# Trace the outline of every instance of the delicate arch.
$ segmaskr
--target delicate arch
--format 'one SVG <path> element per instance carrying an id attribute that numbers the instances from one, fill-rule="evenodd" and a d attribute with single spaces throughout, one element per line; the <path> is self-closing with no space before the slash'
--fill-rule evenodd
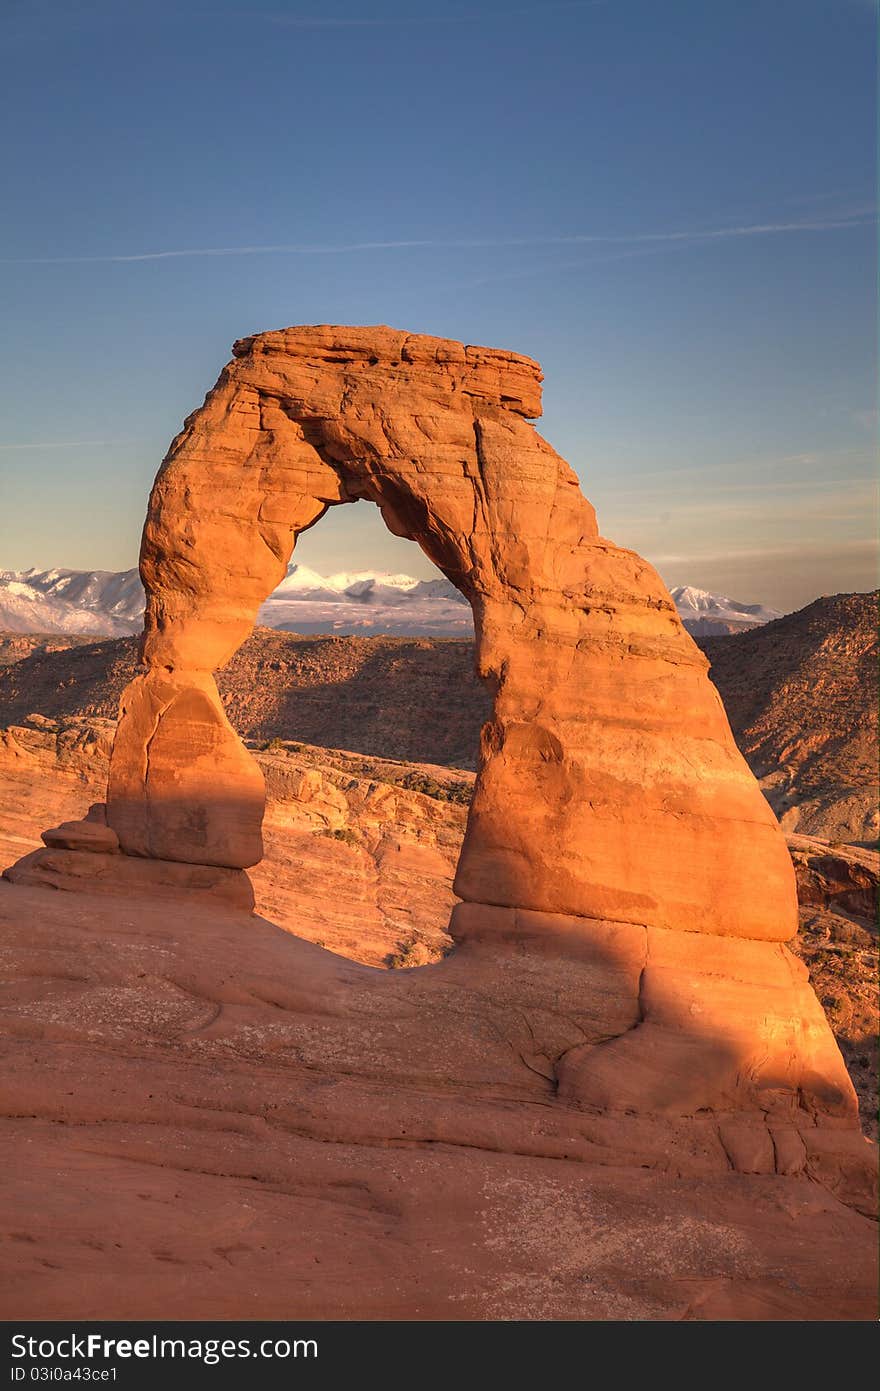
<path id="1" fill-rule="evenodd" d="M 141 572 L 147 594 L 143 655 L 147 670 L 125 690 L 111 768 L 107 817 L 127 854 L 242 868 L 259 860 L 263 792 L 260 772 L 226 721 L 212 676 L 250 633 L 259 606 L 282 578 L 297 536 L 333 505 L 365 497 L 377 503 L 391 531 L 415 540 L 472 604 L 475 620 L 478 670 L 493 692 L 493 713 L 483 731 L 477 782 L 455 886 L 463 902 L 453 917 L 458 937 L 509 930 L 547 915 L 776 940 L 791 937 L 797 921 L 794 879 L 784 840 L 732 737 L 704 657 L 683 629 L 662 581 L 645 561 L 599 537 L 594 514 L 570 468 L 537 433 L 530 420 L 540 414 L 540 368 L 527 357 L 388 329 L 317 326 L 261 334 L 235 343 L 233 360 L 173 443 L 152 491 L 141 551 Z"/>

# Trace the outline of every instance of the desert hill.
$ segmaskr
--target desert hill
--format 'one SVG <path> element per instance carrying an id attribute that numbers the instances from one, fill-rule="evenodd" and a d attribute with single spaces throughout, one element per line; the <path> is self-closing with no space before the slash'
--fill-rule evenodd
<path id="1" fill-rule="evenodd" d="M 473 643 L 464 640 L 427 638 L 308 637 L 259 627 L 218 675 L 218 685 L 229 718 L 243 738 L 264 741 L 280 738 L 412 761 L 474 768 L 481 725 L 489 713 L 489 700 L 473 672 Z M 137 639 L 125 638 L 89 643 L 62 651 L 38 650 L 0 671 L 0 727 L 20 722 L 33 712 L 55 719 L 82 716 L 116 719 L 121 692 L 137 670 Z"/>
<path id="2" fill-rule="evenodd" d="M 60 652 L 84 644 L 93 644 L 96 639 L 96 634 L 79 635 L 75 634 L 29 633 L 8 632 L 0 630 L 0 667 L 12 665 L 26 657 L 38 652 Z"/>
<path id="3" fill-rule="evenodd" d="M 701 643 L 712 664 L 711 676 L 721 694 L 737 741 L 785 830 L 841 841 L 862 842 L 876 840 L 878 833 L 877 736 L 877 592 L 822 597 L 804 609 L 748 632 Z"/>
<path id="4" fill-rule="evenodd" d="M 863 843 L 878 835 L 876 756 L 876 595 L 852 594 L 820 599 L 803 610 L 745 633 L 701 640 L 738 743 L 786 830 L 833 840 Z M 488 713 L 488 699 L 474 673 L 472 643 L 458 639 L 374 637 L 310 637 L 259 627 L 217 677 L 228 716 L 243 738 L 262 743 L 278 738 L 381 757 L 474 769 L 480 728 Z M 62 639 L 0 638 L 0 692 L 0 727 L 21 723 L 32 712 L 57 720 L 80 717 L 115 719 L 120 694 L 136 670 L 137 639 L 126 638 L 64 646 Z"/>

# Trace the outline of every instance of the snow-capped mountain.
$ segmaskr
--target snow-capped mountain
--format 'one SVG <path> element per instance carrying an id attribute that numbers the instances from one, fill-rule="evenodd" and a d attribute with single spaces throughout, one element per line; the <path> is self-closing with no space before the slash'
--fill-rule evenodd
<path id="1" fill-rule="evenodd" d="M 403 636 L 471 636 L 472 618 L 468 602 L 447 579 L 421 580 L 406 575 L 370 572 L 340 573 L 325 577 L 304 566 L 290 564 L 286 577 L 258 612 L 258 622 L 273 628 L 302 633 L 332 633 L 342 635 L 379 633 Z"/>
<path id="2" fill-rule="evenodd" d="M 0 571 L 0 629 L 10 632 L 77 633 L 93 633 L 106 636 L 119 636 L 140 630 L 145 598 L 137 569 L 116 572 L 55 569 L 44 571 L 31 569 L 23 572 Z"/>
<path id="3" fill-rule="evenodd" d="M 403 574 L 376 573 L 371 571 L 339 573 L 326 577 L 302 565 L 290 564 L 286 577 L 277 588 L 268 602 L 273 603 L 292 600 L 302 600 L 344 603 L 359 602 L 396 605 L 428 598 L 441 598 L 460 603 L 466 602 L 454 585 L 446 579 L 422 580 Z"/>
<path id="4" fill-rule="evenodd" d="M 405 575 L 368 571 L 323 575 L 294 562 L 273 595 L 261 607 L 257 622 L 274 628 L 303 633 L 471 636 L 472 622 L 469 604 L 447 579 L 424 580 Z M 99 636 L 120 636 L 141 630 L 144 596 L 137 569 L 118 572 L 31 569 L 26 571 L 0 571 L 0 631 L 23 633 L 87 633 Z"/>
<path id="5" fill-rule="evenodd" d="M 473 631 L 469 604 L 446 578 L 425 580 L 406 575 L 371 571 L 343 572 L 327 576 L 293 562 L 283 580 L 259 611 L 258 622 L 268 627 L 302 633 L 418 635 L 469 637 Z M 87 633 L 99 636 L 119 636 L 140 630 L 145 599 L 136 568 L 121 572 L 30 569 L 26 571 L 0 571 L 0 631 L 20 633 Z M 670 591 L 685 626 L 695 636 L 709 636 L 734 632 L 757 626 L 781 615 L 761 605 L 747 605 L 698 589 L 682 586 Z"/>
<path id="6" fill-rule="evenodd" d="M 779 611 L 757 604 L 745 604 L 689 586 L 679 586 L 669 591 L 684 625 L 693 636 L 719 636 L 759 626 L 782 616 Z"/>

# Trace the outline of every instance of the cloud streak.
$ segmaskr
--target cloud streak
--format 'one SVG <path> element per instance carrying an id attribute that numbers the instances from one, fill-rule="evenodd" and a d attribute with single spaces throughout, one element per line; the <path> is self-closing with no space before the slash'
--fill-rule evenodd
<path id="1" fill-rule="evenodd" d="M 805 559 L 823 557 L 833 558 L 839 555 L 876 557 L 877 552 L 876 543 L 872 540 L 857 538 L 830 542 L 805 538 L 799 538 L 786 543 L 763 547 L 748 547 L 720 550 L 715 547 L 685 551 L 672 554 L 651 554 L 651 562 L 658 567 L 702 561 L 716 562 L 783 558 Z"/>
<path id="2" fill-rule="evenodd" d="M 695 245 L 735 239 L 809 233 L 819 233 L 856 228 L 876 221 L 876 212 L 811 220 L 741 224 L 709 229 L 687 229 L 635 234 L 609 234 L 589 233 L 542 237 L 494 238 L 420 238 L 332 243 L 282 243 L 236 246 L 166 249 L 146 252 L 42 257 L 0 257 L 0 263 L 21 265 L 134 263 L 189 258 L 214 258 L 279 254 L 302 256 L 332 256 L 362 253 L 407 250 L 487 249 L 492 250 L 541 247 L 588 246 L 661 247 L 665 245 L 690 244 Z"/>

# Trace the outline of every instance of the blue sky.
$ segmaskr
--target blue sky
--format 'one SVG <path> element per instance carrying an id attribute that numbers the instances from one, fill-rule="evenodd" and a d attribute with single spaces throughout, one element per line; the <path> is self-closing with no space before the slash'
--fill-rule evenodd
<path id="1" fill-rule="evenodd" d="M 789 609 L 825 593 L 875 584 L 875 5 L 868 0 L 541 0 L 451 2 L 154 0 L 7 0 L 2 12 L 5 224 L 0 235 L 0 302 L 6 327 L 0 383 L 0 566 L 124 567 L 135 563 L 147 492 L 170 439 L 215 379 L 235 337 L 296 322 L 380 323 L 508 348 L 538 357 L 546 373 L 543 433 L 576 469 L 607 535 L 648 555 L 671 585 L 685 582 Z M 433 573 L 415 546 L 388 536 L 372 507 L 338 508 L 301 542 L 296 557 L 322 571 L 371 567 Z"/>

